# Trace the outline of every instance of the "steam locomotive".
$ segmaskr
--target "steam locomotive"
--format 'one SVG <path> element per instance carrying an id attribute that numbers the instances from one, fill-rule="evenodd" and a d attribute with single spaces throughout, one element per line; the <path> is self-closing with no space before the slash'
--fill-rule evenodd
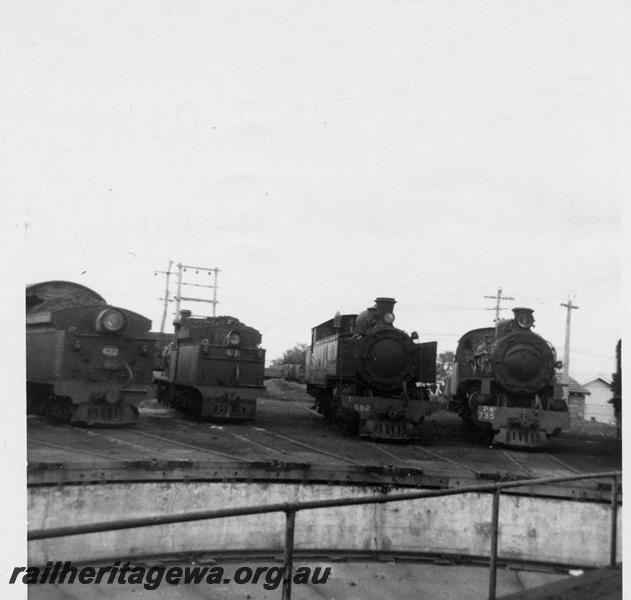
<path id="1" fill-rule="evenodd" d="M 436 342 L 417 343 L 418 334 L 409 335 L 393 326 L 395 300 L 391 298 L 377 298 L 374 306 L 360 313 L 342 315 L 338 312 L 335 317 L 313 328 L 310 345 L 307 349 L 305 375 L 308 393 L 315 397 L 317 410 L 330 421 L 339 423 L 347 430 L 362 437 L 377 439 L 402 440 L 417 437 L 419 425 L 425 416 L 434 411 L 434 403 L 430 402 L 429 387 L 436 382 Z"/>
<path id="2" fill-rule="evenodd" d="M 43 414 L 76 424 L 99 425 L 119 425 L 136 423 L 138 416 L 137 404 L 147 396 L 151 388 L 154 342 L 146 335 L 151 325 L 150 320 L 134 312 L 107 304 L 103 297 L 87 287 L 67 281 L 49 281 L 28 286 L 26 290 L 26 332 L 27 412 Z"/>
<path id="3" fill-rule="evenodd" d="M 570 424 L 565 384 L 555 372 L 563 366 L 556 358 L 555 350 L 545 339 L 532 331 L 534 323 L 533 310 L 526 308 L 514 308 L 514 318 L 497 321 L 495 328 L 474 329 L 464 334 L 457 344 L 453 374 L 446 380 L 446 391 L 451 405 L 462 418 L 493 435 L 493 442 L 522 447 L 542 447 L 547 445 L 549 436 L 556 435 Z"/>
<path id="4" fill-rule="evenodd" d="M 260 347 L 262 339 L 259 331 L 242 323 L 236 318 L 227 316 L 200 318 L 192 317 L 190 311 L 183 310 L 175 323 L 175 333 L 172 342 L 164 349 L 162 370 L 156 373 L 154 381 L 157 388 L 157 397 L 161 402 L 200 418 L 209 418 L 217 420 L 250 420 L 255 417 L 257 396 L 263 392 L 265 350 Z"/>

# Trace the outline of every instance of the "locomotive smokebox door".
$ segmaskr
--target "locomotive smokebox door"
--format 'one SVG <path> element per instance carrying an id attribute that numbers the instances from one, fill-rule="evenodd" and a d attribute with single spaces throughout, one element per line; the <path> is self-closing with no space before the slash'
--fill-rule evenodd
<path id="1" fill-rule="evenodd" d="M 419 380 L 424 383 L 435 383 L 436 379 L 436 368 L 437 346 L 437 342 L 434 341 L 428 342 L 417 344 L 416 347 L 418 353 L 420 366 L 419 371 Z"/>

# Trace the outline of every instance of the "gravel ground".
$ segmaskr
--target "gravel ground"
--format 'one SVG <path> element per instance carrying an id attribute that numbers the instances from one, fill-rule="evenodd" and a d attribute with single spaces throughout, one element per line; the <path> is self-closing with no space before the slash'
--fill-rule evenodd
<path id="1" fill-rule="evenodd" d="M 580 445 L 585 440 L 596 440 L 615 445 L 619 443 L 617 427 L 614 425 L 579 419 L 572 419 L 570 429 L 561 433 L 558 439 L 562 438 L 569 440 L 572 445 Z M 306 393 L 306 385 L 277 378 L 266 380 L 265 384 L 267 391 L 263 397 L 272 399 L 297 402 L 309 406 L 313 406 L 313 398 Z M 437 439 L 442 435 L 448 434 L 452 430 L 457 429 L 457 435 L 473 440 L 476 438 L 476 432 L 468 429 L 456 414 L 446 411 L 439 411 L 426 420 L 426 424 L 432 430 L 427 432 L 430 438 Z"/>
<path id="2" fill-rule="evenodd" d="M 306 392 L 306 385 L 278 378 L 273 378 L 265 381 L 265 386 L 267 391 L 262 397 L 280 400 L 303 402 L 313 404 L 315 399 Z"/>

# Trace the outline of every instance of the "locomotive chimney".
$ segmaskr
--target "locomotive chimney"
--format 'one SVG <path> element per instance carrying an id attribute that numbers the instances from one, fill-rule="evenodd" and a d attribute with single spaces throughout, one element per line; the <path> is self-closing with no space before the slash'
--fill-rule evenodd
<path id="1" fill-rule="evenodd" d="M 380 317 L 387 313 L 393 313 L 394 305 L 396 302 L 395 298 L 380 297 L 375 299 L 375 305 L 377 309 L 378 313 Z"/>
<path id="2" fill-rule="evenodd" d="M 192 313 L 190 310 L 183 309 L 179 311 L 179 314 L 173 322 L 174 327 L 176 331 L 180 330 L 182 327 L 182 322 L 186 319 L 191 317 Z"/>

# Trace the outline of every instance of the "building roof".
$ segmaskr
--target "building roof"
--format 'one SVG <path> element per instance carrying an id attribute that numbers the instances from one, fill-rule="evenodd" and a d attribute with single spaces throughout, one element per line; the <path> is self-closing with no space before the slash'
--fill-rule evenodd
<path id="1" fill-rule="evenodd" d="M 569 377 L 568 392 L 570 394 L 575 394 L 590 395 L 591 393 L 590 391 L 571 377 Z"/>
<path id="2" fill-rule="evenodd" d="M 593 383 L 598 381 L 602 381 L 604 383 L 608 386 L 610 386 L 612 382 L 610 378 L 602 375 L 600 375 L 590 379 L 582 384 L 583 386 L 587 386 Z"/>

